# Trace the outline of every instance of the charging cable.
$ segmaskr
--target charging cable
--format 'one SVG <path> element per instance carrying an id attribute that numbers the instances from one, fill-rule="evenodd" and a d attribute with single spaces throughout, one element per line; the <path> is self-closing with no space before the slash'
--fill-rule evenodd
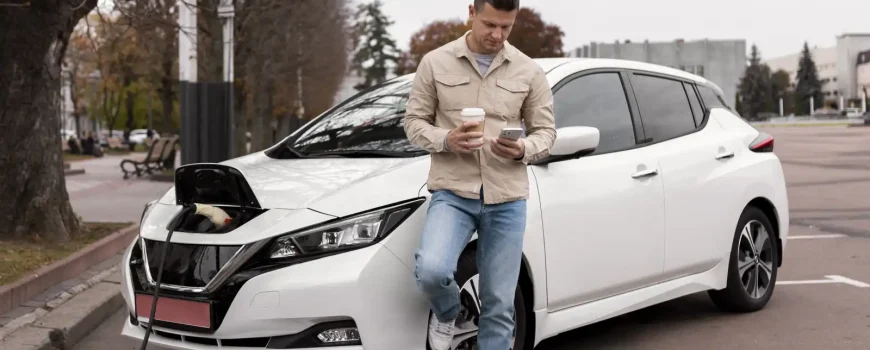
<path id="1" fill-rule="evenodd" d="M 167 252 L 174 229 L 170 229 L 165 240 L 158 265 L 159 266 L 152 302 L 148 324 L 140 350 L 146 349 L 155 319 L 156 309 L 158 298 L 164 267 Z M 206 217 L 214 224 L 217 229 L 221 228 L 232 220 L 230 216 L 223 210 L 215 206 L 200 204 L 185 205 L 182 211 L 179 215 L 181 217 L 188 215 L 192 211 L 194 215 L 201 215 Z"/>

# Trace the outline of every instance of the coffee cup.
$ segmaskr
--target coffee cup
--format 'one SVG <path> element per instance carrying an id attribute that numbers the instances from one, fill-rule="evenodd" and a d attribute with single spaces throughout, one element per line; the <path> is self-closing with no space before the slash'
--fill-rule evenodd
<path id="1" fill-rule="evenodd" d="M 461 113 L 461 117 L 464 122 L 470 121 L 479 123 L 477 125 L 472 127 L 467 130 L 469 132 L 478 132 L 482 134 L 484 131 L 485 113 L 484 109 L 480 108 L 464 108 Z M 478 149 L 482 146 L 483 140 L 483 136 L 478 138 L 472 138 L 467 141 L 471 144 L 480 144 L 480 147 L 473 147 L 473 149 Z"/>

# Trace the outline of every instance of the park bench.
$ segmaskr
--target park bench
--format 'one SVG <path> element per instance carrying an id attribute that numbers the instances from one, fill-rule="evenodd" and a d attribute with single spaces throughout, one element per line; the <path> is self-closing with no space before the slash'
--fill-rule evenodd
<path id="1" fill-rule="evenodd" d="M 123 173 L 123 178 L 128 179 L 130 175 L 134 174 L 139 177 L 145 172 L 150 174 L 155 166 L 162 166 L 164 146 L 171 140 L 168 138 L 162 138 L 157 140 L 149 147 L 145 157 L 136 159 L 132 158 L 126 158 L 121 161 L 120 166 Z"/>
<path id="2" fill-rule="evenodd" d="M 163 151 L 160 157 L 160 161 L 156 167 L 152 168 L 153 171 L 168 169 L 174 169 L 175 165 L 176 152 L 175 148 L 179 140 L 179 136 L 173 136 L 169 137 L 165 137 L 161 138 L 167 140 L 164 146 Z"/>
<path id="3" fill-rule="evenodd" d="M 152 145 L 148 148 L 148 152 L 144 158 L 136 159 L 124 159 L 121 163 L 122 172 L 124 173 L 124 179 L 128 179 L 131 174 L 136 174 L 137 177 L 141 176 L 143 172 L 148 174 L 152 174 L 157 171 L 174 168 L 175 162 L 176 152 L 175 148 L 179 139 L 178 135 L 170 137 L 164 137 L 153 141 Z"/>

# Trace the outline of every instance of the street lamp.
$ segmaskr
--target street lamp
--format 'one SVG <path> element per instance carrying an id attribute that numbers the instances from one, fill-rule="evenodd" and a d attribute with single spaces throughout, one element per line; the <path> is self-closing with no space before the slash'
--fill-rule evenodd
<path id="1" fill-rule="evenodd" d="M 93 107 L 90 113 L 89 117 L 92 123 L 92 129 L 96 134 L 97 128 L 97 111 L 99 110 L 97 106 L 98 100 L 97 96 L 98 84 L 101 80 L 101 73 L 98 71 L 93 71 L 92 73 L 88 74 L 87 79 L 90 84 L 90 93 Z"/>
<path id="2" fill-rule="evenodd" d="M 223 78 L 225 85 L 226 128 L 228 137 L 228 144 L 226 144 L 226 156 L 234 157 L 236 152 L 236 141 L 235 118 L 233 114 L 234 106 L 234 72 L 233 68 L 234 64 L 234 22 L 235 8 L 233 0 L 221 0 L 218 9 L 218 16 L 223 22 Z"/>

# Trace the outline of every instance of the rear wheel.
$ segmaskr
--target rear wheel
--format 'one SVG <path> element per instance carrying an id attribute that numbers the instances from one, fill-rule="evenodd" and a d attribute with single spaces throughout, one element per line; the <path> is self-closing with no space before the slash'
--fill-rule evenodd
<path id="1" fill-rule="evenodd" d="M 456 323 L 456 329 L 454 339 L 451 346 L 451 350 L 476 350 L 478 327 L 481 309 L 481 304 L 479 296 L 479 274 L 476 262 L 476 250 L 469 250 L 460 256 L 455 277 L 456 282 L 460 287 L 460 298 L 461 308 Z M 527 335 L 527 313 L 521 289 L 519 284 L 516 289 L 514 300 L 514 320 L 516 325 L 510 350 L 523 350 Z M 427 342 L 427 349 L 430 349 Z"/>
<path id="2" fill-rule="evenodd" d="M 732 245 L 727 282 L 727 287 L 722 290 L 708 292 L 711 299 L 717 307 L 724 311 L 735 312 L 753 312 L 761 309 L 767 304 L 773 293 L 776 281 L 778 268 L 777 264 L 778 258 L 777 239 L 769 218 L 760 209 L 751 206 L 746 208 L 739 219 Z"/>

